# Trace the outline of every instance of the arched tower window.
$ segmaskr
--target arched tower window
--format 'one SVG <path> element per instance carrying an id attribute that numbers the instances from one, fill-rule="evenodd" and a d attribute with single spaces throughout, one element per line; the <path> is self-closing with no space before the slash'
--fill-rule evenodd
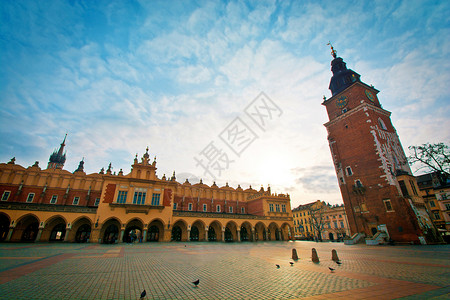
<path id="1" fill-rule="evenodd" d="M 387 128 L 384 122 L 381 118 L 378 118 L 378 122 L 381 129 L 386 130 L 387 130 Z"/>

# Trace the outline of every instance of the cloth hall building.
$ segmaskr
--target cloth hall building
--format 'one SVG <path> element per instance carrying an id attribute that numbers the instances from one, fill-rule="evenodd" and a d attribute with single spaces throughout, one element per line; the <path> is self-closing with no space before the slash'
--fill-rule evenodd
<path id="1" fill-rule="evenodd" d="M 36 242 L 55 241 L 105 243 L 167 241 L 266 241 L 290 239 L 293 226 L 289 195 L 271 193 L 270 188 L 257 190 L 250 188 L 244 190 L 239 185 L 236 189 L 229 186 L 218 187 L 215 183 L 211 186 L 201 183 L 192 184 L 187 181 L 182 184 L 176 181 L 175 173 L 169 178 L 156 176 L 156 160 L 151 160 L 147 149 L 140 161 L 136 155 L 130 174 L 124 174 L 122 170 L 116 174 L 111 172 L 111 164 L 106 172 L 102 169 L 99 173 L 89 174 L 84 173 L 84 161 L 80 162 L 78 169 L 72 173 L 63 169 L 66 158 L 64 152 L 65 138 L 59 149 L 51 155 L 46 169 L 40 169 L 38 162 L 27 168 L 16 164 L 14 157 L 10 162 L 0 164 L 0 240 L 14 242 Z"/>

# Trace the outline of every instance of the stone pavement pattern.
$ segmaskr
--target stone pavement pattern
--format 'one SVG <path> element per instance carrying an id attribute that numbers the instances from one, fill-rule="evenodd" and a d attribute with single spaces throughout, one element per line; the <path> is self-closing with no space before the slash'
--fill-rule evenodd
<path id="1" fill-rule="evenodd" d="M 450 299 L 450 246 L 373 246 L 359 245 L 347 246 L 340 243 L 297 242 L 221 243 L 155 243 L 107 245 L 46 243 L 38 244 L 0 244 L 0 299 L 137 299 L 145 287 L 148 299 L 352 299 L 393 299 L 405 297 L 413 299 Z M 316 248 L 320 259 L 319 265 L 311 262 L 311 248 Z M 331 258 L 331 249 L 336 249 L 342 264 L 338 266 Z M 299 259 L 293 266 L 289 264 L 293 248 L 297 249 Z M 191 282 L 200 278 L 199 287 L 195 287 Z M 333 273 L 328 270 L 329 265 L 336 269 Z M 277 270 L 275 264 L 282 266 Z"/>

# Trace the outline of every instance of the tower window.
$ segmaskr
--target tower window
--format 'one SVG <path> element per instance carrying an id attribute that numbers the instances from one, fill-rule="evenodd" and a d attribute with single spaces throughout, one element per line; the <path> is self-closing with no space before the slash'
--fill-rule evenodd
<path id="1" fill-rule="evenodd" d="M 96 198 L 94 204 L 94 206 L 98 206 L 100 202 L 100 198 Z"/>
<path id="2" fill-rule="evenodd" d="M 221 211 L 220 205 L 217 205 L 216 207 L 216 211 L 219 212 Z"/>
<path id="3" fill-rule="evenodd" d="M 342 113 L 346 113 L 348 110 L 349 109 L 346 108 L 342 109 Z"/>
<path id="4" fill-rule="evenodd" d="M 244 214 L 245 212 L 245 208 L 243 207 L 241 207 L 241 213 Z"/>
<path id="5" fill-rule="evenodd" d="M 207 204 L 203 204 L 203 212 L 206 212 L 207 210 Z"/>
<path id="6" fill-rule="evenodd" d="M 346 167 L 346 171 L 348 176 L 354 175 L 353 174 L 351 167 Z"/>
<path id="7" fill-rule="evenodd" d="M 52 197 L 50 201 L 50 204 L 56 204 L 57 200 L 57 195 L 52 195 Z"/>
<path id="8" fill-rule="evenodd" d="M 192 206 L 193 208 L 192 203 L 189 203 L 188 206 L 188 210 L 191 211 L 192 211 Z"/>
<path id="9" fill-rule="evenodd" d="M 173 209 L 176 210 L 177 208 L 177 203 L 173 203 Z"/>
<path id="10" fill-rule="evenodd" d="M 390 199 L 387 199 L 383 200 L 386 210 L 387 211 L 389 212 L 394 211 L 392 207 Z"/>
<path id="11" fill-rule="evenodd" d="M 378 118 L 378 122 L 381 129 L 386 130 L 387 130 L 387 128 L 384 122 L 381 118 Z"/>
<path id="12" fill-rule="evenodd" d="M 233 213 L 233 208 L 231 205 L 229 208 L 229 213 Z"/>
<path id="13" fill-rule="evenodd" d="M 360 180 L 358 179 L 359 180 L 355 180 L 355 183 L 356 187 L 361 188 L 359 187 L 363 187 L 363 186 Z"/>
<path id="14" fill-rule="evenodd" d="M 72 205 L 78 205 L 79 201 L 79 197 L 74 197 Z"/>

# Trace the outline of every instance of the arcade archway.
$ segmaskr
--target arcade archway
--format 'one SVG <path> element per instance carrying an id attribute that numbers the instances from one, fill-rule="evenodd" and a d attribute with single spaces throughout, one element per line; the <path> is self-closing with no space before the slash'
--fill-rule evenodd
<path id="1" fill-rule="evenodd" d="M 0 213 L 0 242 L 5 241 L 9 232 L 10 219 L 9 218 L 6 214 Z"/>

